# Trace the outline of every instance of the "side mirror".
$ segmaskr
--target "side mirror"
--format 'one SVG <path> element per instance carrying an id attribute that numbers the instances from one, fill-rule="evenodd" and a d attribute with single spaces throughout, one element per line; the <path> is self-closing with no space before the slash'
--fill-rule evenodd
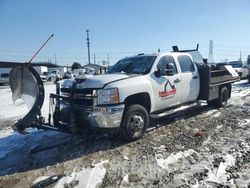
<path id="1" fill-rule="evenodd" d="M 154 73 L 157 78 L 161 77 L 162 75 L 162 70 L 158 69 L 154 72 Z"/>
<path id="2" fill-rule="evenodd" d="M 154 73 L 156 77 L 160 77 L 165 75 L 170 76 L 174 75 L 174 64 L 172 63 L 168 63 L 170 64 L 167 64 L 165 69 L 159 69 L 156 71 Z"/>
<path id="3" fill-rule="evenodd" d="M 173 63 L 169 63 L 166 65 L 165 74 L 169 76 L 175 75 L 174 74 L 174 64 Z"/>

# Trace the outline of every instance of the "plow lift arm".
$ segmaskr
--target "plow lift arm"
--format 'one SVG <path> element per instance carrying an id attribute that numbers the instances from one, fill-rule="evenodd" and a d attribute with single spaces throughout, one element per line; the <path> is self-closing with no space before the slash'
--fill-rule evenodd
<path id="1" fill-rule="evenodd" d="M 55 35 L 53 33 L 33 56 L 28 63 L 25 63 L 21 66 L 13 68 L 10 72 L 10 86 L 12 93 L 12 99 L 15 104 L 15 100 L 22 99 L 26 103 L 29 108 L 29 112 L 21 119 L 16 122 L 13 127 L 14 130 L 20 133 L 25 133 L 25 129 L 29 127 L 37 127 L 41 126 L 42 119 L 41 114 L 41 110 L 44 100 L 45 93 L 44 90 L 44 86 L 40 76 L 31 64 L 32 61 L 35 57 L 52 37 Z"/>

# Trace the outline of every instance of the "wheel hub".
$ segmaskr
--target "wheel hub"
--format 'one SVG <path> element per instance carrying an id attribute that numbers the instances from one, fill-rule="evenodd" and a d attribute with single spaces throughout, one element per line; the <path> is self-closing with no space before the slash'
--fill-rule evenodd
<path id="1" fill-rule="evenodd" d="M 142 117 L 138 115 L 134 115 L 131 119 L 130 126 L 130 128 L 136 132 L 137 131 L 139 131 L 143 129 L 144 125 L 144 121 Z"/>

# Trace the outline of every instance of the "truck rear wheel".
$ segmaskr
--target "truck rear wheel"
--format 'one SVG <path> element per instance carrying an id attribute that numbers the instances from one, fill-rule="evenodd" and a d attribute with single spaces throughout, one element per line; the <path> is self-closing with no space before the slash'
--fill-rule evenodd
<path id="1" fill-rule="evenodd" d="M 227 102 L 229 98 L 229 92 L 228 88 L 224 86 L 224 87 L 221 88 L 219 92 L 219 97 L 216 99 L 209 101 L 207 101 L 208 105 L 211 106 L 219 107 L 223 107 L 227 105 Z"/>
<path id="2" fill-rule="evenodd" d="M 227 105 L 227 102 L 229 98 L 229 92 L 227 87 L 223 87 L 220 89 L 219 98 L 215 100 L 215 105 L 218 107 L 223 107 Z"/>
<path id="3" fill-rule="evenodd" d="M 147 111 L 143 106 L 135 104 L 128 107 L 125 110 L 123 118 L 121 125 L 121 129 L 120 129 L 122 137 L 126 140 L 129 141 L 133 141 L 139 139 L 143 136 L 146 131 L 148 127 L 149 121 L 149 116 Z"/>

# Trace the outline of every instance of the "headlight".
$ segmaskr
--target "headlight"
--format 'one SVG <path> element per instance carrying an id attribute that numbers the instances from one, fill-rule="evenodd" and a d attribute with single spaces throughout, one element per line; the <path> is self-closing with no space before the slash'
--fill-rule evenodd
<path id="1" fill-rule="evenodd" d="M 67 87 L 62 87 L 61 90 L 61 95 L 69 97 L 71 93 L 71 88 Z"/>
<path id="2" fill-rule="evenodd" d="M 97 90 L 97 103 L 98 105 L 109 104 L 115 104 L 120 102 L 119 99 L 119 95 L 118 88 L 112 88 L 110 89 L 105 89 Z"/>

